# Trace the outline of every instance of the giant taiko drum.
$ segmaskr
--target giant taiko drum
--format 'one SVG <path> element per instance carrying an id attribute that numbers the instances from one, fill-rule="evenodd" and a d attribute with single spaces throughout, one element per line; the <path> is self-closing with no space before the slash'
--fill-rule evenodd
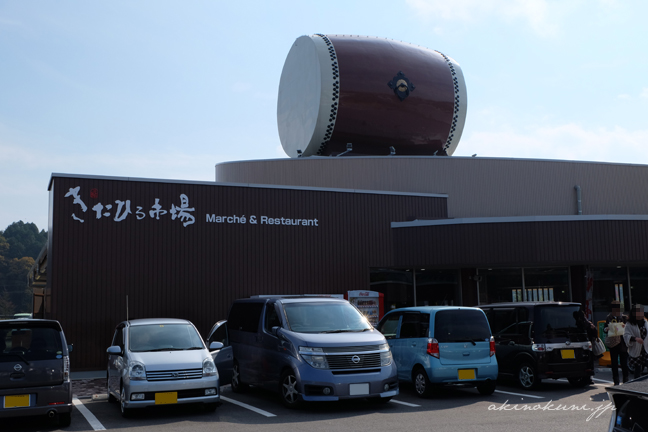
<path id="1" fill-rule="evenodd" d="M 286 59 L 280 81 L 277 112 L 279 134 L 284 151 L 291 157 L 319 155 L 324 156 L 335 156 L 347 150 L 347 143 L 351 143 L 352 150 L 347 155 L 452 155 L 462 134 L 467 106 L 466 89 L 461 68 L 453 59 L 437 51 L 397 41 L 373 37 L 317 34 L 299 37 L 294 43 Z"/>

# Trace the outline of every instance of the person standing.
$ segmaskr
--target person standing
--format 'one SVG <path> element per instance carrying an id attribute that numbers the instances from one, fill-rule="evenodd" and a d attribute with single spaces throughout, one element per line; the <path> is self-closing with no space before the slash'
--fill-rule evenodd
<path id="1" fill-rule="evenodd" d="M 624 340 L 628 348 L 629 364 L 634 370 L 634 379 L 639 378 L 642 374 L 643 368 L 646 362 L 648 346 L 648 340 L 645 339 L 648 334 L 648 324 L 644 319 L 643 311 L 641 305 L 635 305 L 632 309 L 624 331 Z"/>
<path id="2" fill-rule="evenodd" d="M 627 347 L 623 335 L 618 334 L 619 327 L 625 327 L 624 320 L 621 314 L 619 301 L 613 301 L 611 305 L 611 312 L 607 315 L 605 326 L 603 331 L 607 335 L 605 342 L 610 352 L 611 363 L 614 385 L 619 385 L 619 378 L 618 367 L 619 357 L 621 363 L 623 384 L 628 381 L 628 367 L 627 362 L 628 358 Z M 612 336 L 609 335 L 611 327 L 615 329 L 611 332 L 616 334 Z"/>

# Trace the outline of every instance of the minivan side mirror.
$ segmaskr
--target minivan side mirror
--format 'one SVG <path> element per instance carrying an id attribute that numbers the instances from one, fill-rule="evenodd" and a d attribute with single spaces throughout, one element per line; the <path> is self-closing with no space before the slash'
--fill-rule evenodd
<path id="1" fill-rule="evenodd" d="M 214 341 L 210 343 L 209 348 L 210 351 L 219 350 L 223 348 L 224 346 L 224 344 L 220 342 Z"/>
<path id="2" fill-rule="evenodd" d="M 282 327 L 277 326 L 273 326 L 272 329 L 272 334 L 276 336 L 278 336 L 278 330 Z"/>
<path id="3" fill-rule="evenodd" d="M 122 355 L 122 351 L 120 347 L 118 346 L 111 346 L 107 349 L 107 353 L 111 355 Z"/>
<path id="4" fill-rule="evenodd" d="M 73 344 L 69 344 L 68 347 L 68 351 L 69 353 L 72 352 L 74 347 Z"/>

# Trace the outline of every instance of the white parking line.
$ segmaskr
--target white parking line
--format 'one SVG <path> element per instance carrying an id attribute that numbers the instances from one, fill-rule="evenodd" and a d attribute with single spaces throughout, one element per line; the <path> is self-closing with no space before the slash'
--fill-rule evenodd
<path id="1" fill-rule="evenodd" d="M 390 402 L 399 404 L 411 407 L 420 407 L 421 405 L 414 404 L 400 401 L 392 399 Z"/>
<path id="2" fill-rule="evenodd" d="M 592 377 L 592 380 L 597 381 L 608 383 L 613 383 L 613 381 L 605 380 Z"/>
<path id="3" fill-rule="evenodd" d="M 595 378 L 592 377 L 592 380 L 595 381 L 599 381 L 607 384 L 596 384 L 598 383 L 592 384 L 596 386 L 601 386 L 605 387 L 609 386 L 609 384 L 613 384 L 613 381 L 606 380 Z M 568 380 L 564 378 L 560 379 L 558 379 L 555 381 L 568 382 Z"/>
<path id="4" fill-rule="evenodd" d="M 275 417 L 276 415 L 263 410 L 259 409 L 247 404 L 228 398 L 221 395 L 220 399 L 228 402 L 242 407 L 250 410 L 262 415 L 266 417 Z"/>
<path id="5" fill-rule="evenodd" d="M 528 394 L 524 394 L 509 392 L 499 390 L 495 390 L 496 393 L 500 393 L 518 396 L 525 397 L 540 399 L 545 398 L 541 396 L 532 395 Z"/>
<path id="6" fill-rule="evenodd" d="M 73 402 L 74 406 L 81 412 L 90 425 L 95 431 L 102 430 L 107 430 L 90 411 L 83 404 L 78 398 L 74 397 Z"/>

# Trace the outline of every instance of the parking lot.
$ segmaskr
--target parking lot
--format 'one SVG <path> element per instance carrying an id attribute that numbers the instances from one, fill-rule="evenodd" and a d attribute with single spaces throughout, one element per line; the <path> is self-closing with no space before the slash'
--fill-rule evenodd
<path id="1" fill-rule="evenodd" d="M 275 394 L 267 390 L 252 388 L 245 394 L 234 394 L 228 385 L 221 388 L 222 404 L 214 413 L 205 412 L 198 406 L 164 406 L 138 411 L 129 419 L 122 418 L 117 404 L 110 404 L 99 386 L 94 396 L 78 395 L 75 399 L 76 408 L 73 413 L 71 426 L 63 430 L 72 431 L 115 430 L 146 431 L 204 431 L 217 429 L 231 431 L 247 431 L 261 428 L 265 431 L 306 430 L 310 432 L 343 430 L 364 431 L 428 431 L 432 430 L 473 431 L 545 431 L 549 430 L 592 431 L 606 431 L 610 417 L 610 411 L 604 387 L 611 384 L 610 370 L 597 373 L 594 385 L 577 390 L 564 381 L 545 381 L 534 391 L 524 391 L 509 382 L 499 382 L 495 393 L 487 398 L 471 388 L 445 387 L 438 390 L 428 399 L 417 398 L 411 385 L 403 384 L 399 395 L 386 404 L 375 404 L 362 399 L 343 402 L 311 404 L 300 410 L 289 410 L 283 407 Z M 42 419 L 12 419 L 3 424 L 2 430 L 25 431 L 59 430 Z"/>

